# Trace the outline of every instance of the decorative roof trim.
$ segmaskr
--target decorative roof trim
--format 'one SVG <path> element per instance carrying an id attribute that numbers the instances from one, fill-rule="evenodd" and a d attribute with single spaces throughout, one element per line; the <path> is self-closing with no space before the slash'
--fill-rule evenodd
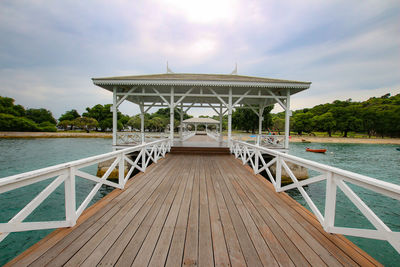
<path id="1" fill-rule="evenodd" d="M 111 80 L 101 80 L 93 79 L 93 83 L 96 85 L 158 85 L 168 85 L 191 86 L 221 86 L 244 87 L 254 87 L 277 88 L 298 88 L 305 89 L 310 88 L 311 82 L 307 83 L 287 83 L 265 82 L 246 82 L 224 81 L 194 81 L 172 80 Z"/>

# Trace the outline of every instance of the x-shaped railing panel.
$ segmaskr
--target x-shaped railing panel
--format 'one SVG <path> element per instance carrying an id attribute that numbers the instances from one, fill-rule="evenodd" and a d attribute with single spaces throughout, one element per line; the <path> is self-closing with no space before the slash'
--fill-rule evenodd
<path id="1" fill-rule="evenodd" d="M 236 158 L 240 158 L 243 164 L 249 163 L 256 174 L 265 171 L 269 179 L 277 192 L 282 192 L 293 189 L 298 189 L 304 199 L 316 217 L 327 232 L 388 241 L 400 254 L 400 232 L 393 232 L 349 186 L 348 182 L 400 201 L 400 186 L 337 168 L 315 162 L 290 155 L 277 151 L 239 141 L 232 140 L 230 150 Z M 346 196 L 360 211 L 364 216 L 376 229 L 362 229 L 347 227 L 339 227 L 335 226 L 337 188 L 339 188 Z M 304 188 L 304 186 L 320 182 L 326 181 L 325 211 L 323 215 Z M 299 181 L 296 176 L 288 165 L 288 162 L 316 171 L 320 174 L 305 180 Z M 281 186 L 282 172 L 284 170 L 291 180 L 291 184 Z M 271 161 L 265 162 L 262 154 L 267 154 L 273 157 Z M 274 164 L 276 168 L 275 177 L 272 173 L 269 168 Z"/>

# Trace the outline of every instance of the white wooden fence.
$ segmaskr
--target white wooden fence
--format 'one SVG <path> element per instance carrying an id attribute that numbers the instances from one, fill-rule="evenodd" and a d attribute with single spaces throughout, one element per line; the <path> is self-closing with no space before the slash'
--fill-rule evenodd
<path id="1" fill-rule="evenodd" d="M 206 129 L 208 130 L 206 132 L 208 136 L 209 137 L 217 141 L 220 141 L 220 133 L 215 131 L 210 130 Z"/>
<path id="2" fill-rule="evenodd" d="M 103 184 L 117 188 L 123 189 L 127 181 L 135 169 L 144 172 L 150 161 L 156 162 L 170 150 L 170 141 L 167 139 L 160 140 L 124 149 L 79 160 L 57 165 L 0 179 L 0 193 L 4 193 L 19 188 L 24 187 L 48 179 L 56 178 L 7 223 L 0 223 L 0 242 L 10 233 L 33 230 L 49 229 L 74 226 L 77 220 Z M 65 221 L 23 222 L 53 191 L 64 182 L 65 194 Z M 80 177 L 92 181 L 97 183 L 76 210 L 76 200 L 75 181 L 76 177 Z M 113 160 L 111 165 L 101 178 L 83 171 L 80 169 L 109 160 Z M 111 173 L 118 165 L 118 182 L 113 182 L 107 179 Z M 127 155 L 133 152 L 140 152 L 133 162 Z M 125 163 L 130 167 L 125 176 Z"/>
<path id="3" fill-rule="evenodd" d="M 184 141 L 194 136 L 195 134 L 195 132 L 193 131 L 183 131 L 182 134 L 182 141 Z"/>
<path id="4" fill-rule="evenodd" d="M 231 153 L 242 160 L 243 164 L 249 163 L 256 174 L 265 171 L 277 192 L 281 192 L 292 189 L 297 188 L 323 227 L 326 232 L 388 241 L 400 254 L 400 232 L 393 232 L 349 186 L 348 184 L 353 184 L 394 199 L 400 201 L 400 186 L 355 173 L 286 154 L 278 151 L 240 141 L 233 140 L 230 147 Z M 337 188 L 339 188 L 360 211 L 376 229 L 374 230 L 335 226 Z M 319 182 L 326 179 L 326 188 L 325 209 L 324 216 L 320 211 L 303 187 L 307 185 Z M 288 166 L 288 162 L 295 164 L 320 173 L 320 175 L 299 181 Z M 294 183 L 285 186 L 281 186 L 282 169 L 284 169 Z M 266 163 L 261 154 L 266 153 L 274 158 Z M 275 177 L 269 169 L 274 163 L 276 167 Z"/>

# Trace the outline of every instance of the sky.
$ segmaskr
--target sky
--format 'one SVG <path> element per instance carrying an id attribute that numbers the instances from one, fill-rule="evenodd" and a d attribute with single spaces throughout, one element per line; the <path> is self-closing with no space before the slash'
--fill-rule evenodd
<path id="1" fill-rule="evenodd" d="M 1 0 L 0 5 L 0 95 L 14 98 L 17 103 L 29 108 L 47 108 L 57 118 L 67 110 L 76 109 L 81 113 L 89 106 L 112 103 L 112 94 L 92 84 L 91 78 L 128 75 L 166 73 L 166 61 L 175 73 L 231 73 L 237 62 L 239 75 L 244 75 L 313 82 L 311 88 L 293 96 L 291 100 L 291 108 L 295 110 L 333 101 L 337 99 L 359 101 L 389 93 L 393 95 L 400 93 L 400 1 L 356 0 L 352 1 L 330 0 L 275 1 L 261 0 L 233 1 L 223 0 L 181 0 L 91 1 Z M 123 103 L 119 108 L 124 114 L 134 115 L 140 111 L 133 103 Z M 195 116 L 203 114 L 212 115 L 210 110 L 194 109 L 188 113 Z"/>

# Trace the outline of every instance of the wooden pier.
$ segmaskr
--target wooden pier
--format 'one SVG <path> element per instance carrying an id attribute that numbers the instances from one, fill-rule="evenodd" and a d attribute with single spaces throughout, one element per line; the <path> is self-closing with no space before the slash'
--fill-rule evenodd
<path id="1" fill-rule="evenodd" d="M 139 266 L 173 266 L 188 265 L 211 266 L 361 266 L 381 265 L 379 263 L 344 237 L 340 235 L 326 233 L 313 215 L 285 193 L 276 193 L 272 185 L 262 176 L 253 174 L 251 169 L 245 166 L 231 155 L 217 154 L 179 154 L 168 155 L 157 163 L 149 166 L 145 173 L 141 173 L 129 180 L 124 190 L 116 189 L 84 212 L 74 227 L 58 229 L 10 262 L 7 266 L 62 266 L 92 266 L 96 265 Z"/>

